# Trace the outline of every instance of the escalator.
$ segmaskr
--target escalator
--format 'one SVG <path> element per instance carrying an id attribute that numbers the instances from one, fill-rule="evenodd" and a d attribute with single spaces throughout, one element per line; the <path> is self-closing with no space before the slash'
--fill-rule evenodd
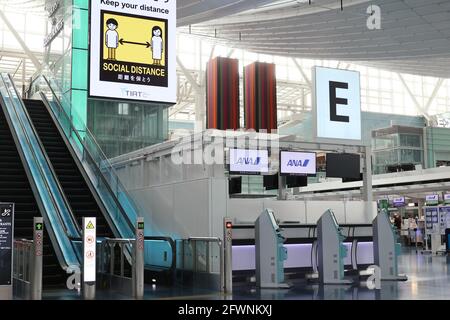
<path id="1" fill-rule="evenodd" d="M 79 241 L 81 234 L 67 200 L 64 195 L 46 154 L 29 119 L 25 108 L 11 77 L 6 74 L 0 74 L 0 176 L 2 180 L 2 187 L 0 187 L 0 202 L 15 202 L 15 238 L 32 238 L 33 228 L 33 217 L 42 216 L 45 224 L 43 260 L 43 286 L 47 288 L 56 286 L 61 287 L 65 286 L 66 269 L 80 269 L 80 250 Z"/>
<path id="2" fill-rule="evenodd" d="M 0 108 L 0 190 L 0 202 L 11 202 L 15 203 L 15 208 L 14 231 L 15 238 L 31 239 L 33 235 L 33 218 L 41 215 L 33 191 L 22 163 L 16 146 L 4 113 Z M 44 288 L 63 285 L 67 276 L 62 269 L 59 263 L 54 249 L 51 243 L 48 233 L 45 231 L 44 238 L 43 265 L 43 284 Z"/>
<path id="3" fill-rule="evenodd" d="M 138 216 L 138 208 L 121 183 L 114 169 L 81 119 L 73 111 L 70 101 L 65 100 L 60 87 L 52 80 L 41 74 L 33 83 L 39 89 L 34 93 L 40 96 L 41 100 L 21 100 L 11 76 L 0 73 L 0 151 L 4 151 L 0 156 L 0 179 L 8 183 L 7 187 L 0 186 L 0 201 L 16 203 L 15 238 L 32 238 L 32 217 L 43 216 L 46 233 L 45 237 L 43 281 L 44 287 L 55 286 L 65 286 L 66 270 L 74 270 L 81 269 L 82 256 L 81 235 L 82 217 L 97 217 L 97 238 L 105 237 L 130 239 L 134 237 L 134 223 Z M 127 246 L 124 253 L 127 262 L 131 264 L 131 247 Z M 146 267 L 153 267 L 152 261 L 146 258 Z"/>
<path id="4" fill-rule="evenodd" d="M 96 217 L 97 225 L 97 237 L 114 237 L 111 227 L 105 217 L 106 209 L 101 210 L 99 203 L 93 196 L 93 191 L 89 188 L 87 183 L 62 137 L 44 104 L 41 100 L 24 100 L 28 113 L 56 174 L 58 180 L 70 205 L 73 214 L 77 221 L 79 226 L 82 226 L 82 217 Z"/>

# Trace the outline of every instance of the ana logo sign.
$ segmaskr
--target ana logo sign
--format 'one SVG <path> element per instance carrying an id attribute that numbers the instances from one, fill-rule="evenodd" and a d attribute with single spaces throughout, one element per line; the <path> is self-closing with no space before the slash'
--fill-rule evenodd
<path id="1" fill-rule="evenodd" d="M 428 204 L 433 203 L 438 203 L 439 201 L 439 197 L 436 193 L 435 195 L 427 195 L 426 197 L 426 201 Z"/>
<path id="2" fill-rule="evenodd" d="M 445 203 L 450 203 L 450 194 L 444 194 L 444 199 Z"/>
<path id="3" fill-rule="evenodd" d="M 243 158 L 239 158 L 237 162 L 237 164 L 246 165 L 251 165 L 256 166 L 260 164 L 261 160 L 260 156 L 259 158 L 258 156 L 253 162 L 253 158 L 245 157 Z"/>
<path id="4" fill-rule="evenodd" d="M 337 139 L 353 140 L 357 141 L 361 140 L 361 113 L 360 90 L 360 76 L 358 72 L 320 67 L 315 67 L 313 73 L 315 90 L 314 91 L 314 99 L 316 134 L 318 138 Z"/>
<path id="5" fill-rule="evenodd" d="M 287 166 L 302 167 L 307 167 L 309 163 L 309 160 L 304 160 L 302 163 L 302 160 L 289 160 Z"/>
<path id="6" fill-rule="evenodd" d="M 230 149 L 230 172 L 248 174 L 256 174 L 265 173 L 269 171 L 268 166 L 268 150 L 260 150 L 238 149 Z"/>
<path id="7" fill-rule="evenodd" d="M 294 174 L 303 175 L 308 174 L 312 175 L 316 174 L 316 154 L 308 152 L 296 152 L 280 151 L 280 174 L 290 175 Z"/>

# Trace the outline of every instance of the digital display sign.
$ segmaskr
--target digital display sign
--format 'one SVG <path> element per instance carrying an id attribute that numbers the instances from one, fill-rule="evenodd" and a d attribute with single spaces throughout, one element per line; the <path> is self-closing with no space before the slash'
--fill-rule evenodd
<path id="1" fill-rule="evenodd" d="M 450 204 L 450 194 L 444 194 L 444 200 L 445 204 Z"/>
<path id="2" fill-rule="evenodd" d="M 306 152 L 282 151 L 280 151 L 280 175 L 316 175 L 316 154 L 314 153 Z"/>
<path id="3" fill-rule="evenodd" d="M 439 202 L 439 196 L 436 194 L 432 195 L 427 195 L 426 198 L 426 204 L 429 205 L 438 204 Z"/>
<path id="4" fill-rule="evenodd" d="M 0 203 L 0 286 L 12 286 L 12 272 L 13 250 L 13 241 L 14 237 L 13 233 L 14 209 L 14 205 L 6 203 Z"/>
<path id="5" fill-rule="evenodd" d="M 102 98 L 176 104 L 177 87 L 176 64 L 176 0 L 154 1 L 150 4 L 148 0 L 104 1 L 91 1 L 90 15 L 91 21 L 90 25 L 89 90 L 89 96 L 96 98 Z"/>
<path id="6" fill-rule="evenodd" d="M 269 163 L 268 150 L 237 149 L 230 149 L 230 166 L 229 168 L 230 174 L 260 174 L 269 172 Z"/>
<path id="7" fill-rule="evenodd" d="M 316 136 L 319 138 L 352 140 L 357 141 L 361 141 L 361 105 L 360 82 L 360 76 L 359 72 L 321 67 L 314 67 L 313 71 L 314 97 L 314 113 L 316 129 Z"/>
<path id="8" fill-rule="evenodd" d="M 405 206 L 405 197 L 398 197 L 393 199 L 393 205 L 397 207 Z"/>

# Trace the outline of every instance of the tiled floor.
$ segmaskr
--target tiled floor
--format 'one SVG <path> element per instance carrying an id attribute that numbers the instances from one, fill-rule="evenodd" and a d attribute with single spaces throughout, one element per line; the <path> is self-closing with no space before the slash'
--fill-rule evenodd
<path id="1" fill-rule="evenodd" d="M 292 288 L 276 290 L 268 289 L 259 290 L 254 284 L 235 284 L 233 290 L 233 296 L 224 297 L 219 292 L 189 288 L 146 286 L 144 299 L 175 299 L 179 300 L 198 299 L 237 299 L 241 300 L 252 299 L 314 300 L 319 299 L 352 300 L 397 299 L 450 299 L 450 279 L 449 258 L 445 256 L 433 256 L 429 254 L 416 253 L 415 249 L 405 249 L 399 260 L 399 271 L 408 275 L 408 282 L 382 282 L 382 290 L 369 290 L 364 280 L 347 286 L 321 286 L 317 284 L 312 284 L 299 279 L 292 282 Z M 44 292 L 43 299 L 80 299 L 81 297 L 77 292 L 62 291 Z M 97 291 L 96 299 L 130 299 L 130 297 L 122 294 L 101 291 Z"/>

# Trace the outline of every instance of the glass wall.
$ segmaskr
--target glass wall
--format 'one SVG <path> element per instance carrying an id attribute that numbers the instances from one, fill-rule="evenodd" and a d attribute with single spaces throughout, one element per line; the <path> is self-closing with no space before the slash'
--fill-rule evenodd
<path id="1" fill-rule="evenodd" d="M 412 170 L 412 167 L 418 164 L 424 165 L 424 161 L 423 156 L 424 152 L 423 143 L 423 134 L 403 133 L 401 128 L 397 129 L 382 129 L 379 131 L 392 131 L 396 130 L 397 132 L 381 134 L 374 134 L 378 136 L 373 138 L 373 173 L 376 174 L 408 170 Z M 412 130 L 420 131 L 420 128 L 413 128 Z M 402 130 L 410 130 L 410 128 L 405 128 Z"/>
<path id="2" fill-rule="evenodd" d="M 139 149 L 154 144 L 162 142 L 168 138 L 168 110 L 165 106 L 159 105 L 154 105 L 95 100 L 90 99 L 88 106 L 88 127 L 94 135 L 106 156 L 113 157 Z"/>

